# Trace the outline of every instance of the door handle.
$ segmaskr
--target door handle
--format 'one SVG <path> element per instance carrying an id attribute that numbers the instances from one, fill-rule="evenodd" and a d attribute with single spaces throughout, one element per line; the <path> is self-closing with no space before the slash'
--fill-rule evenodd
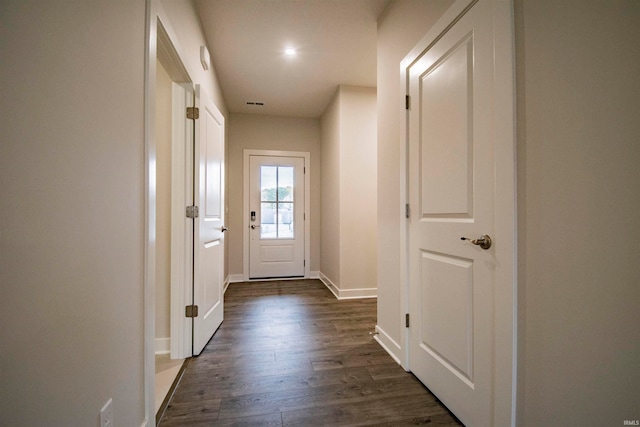
<path id="1" fill-rule="evenodd" d="M 261 228 L 260 227 L 259 225 L 251 225 L 251 229 Z"/>
<path id="2" fill-rule="evenodd" d="M 462 237 L 459 239 L 463 240 L 467 240 L 471 243 L 475 245 L 479 246 L 483 249 L 486 250 L 490 248 L 492 244 L 492 240 L 489 235 L 482 235 L 482 236 L 476 239 L 471 239 L 466 237 Z"/>
<path id="3" fill-rule="evenodd" d="M 222 227 L 221 225 L 221 232 L 223 232 L 223 233 L 227 231 L 228 229 L 229 228 L 223 225 Z"/>

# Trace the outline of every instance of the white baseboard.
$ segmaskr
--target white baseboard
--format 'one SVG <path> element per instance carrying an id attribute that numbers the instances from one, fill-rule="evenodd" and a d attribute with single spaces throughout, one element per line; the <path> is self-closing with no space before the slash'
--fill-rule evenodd
<path id="1" fill-rule="evenodd" d="M 243 274 L 230 274 L 228 277 L 228 282 L 231 283 L 243 282 L 244 281 L 244 277 Z"/>
<path id="2" fill-rule="evenodd" d="M 377 334 L 373 337 L 389 355 L 401 366 L 406 369 L 401 361 L 402 359 L 402 349 L 400 345 L 394 340 L 382 329 L 377 324 L 375 328 Z"/>
<path id="3" fill-rule="evenodd" d="M 309 279 L 320 279 L 320 272 L 318 271 L 310 271 Z"/>
<path id="4" fill-rule="evenodd" d="M 224 282 L 223 293 L 223 294 L 227 292 L 226 291 L 230 283 L 230 276 L 227 276 Z"/>
<path id="5" fill-rule="evenodd" d="M 319 278 L 324 285 L 333 293 L 335 297 L 339 299 L 339 290 L 337 287 L 330 279 L 320 272 L 319 274 Z"/>
<path id="6" fill-rule="evenodd" d="M 377 298 L 377 288 L 344 289 L 344 290 L 339 289 L 329 278 L 320 272 L 319 273 L 319 278 L 325 285 L 334 295 L 338 299 L 350 299 L 373 298 Z"/>
<path id="7" fill-rule="evenodd" d="M 155 354 L 157 355 L 164 354 L 168 354 L 170 353 L 171 343 L 171 339 L 169 338 L 155 338 Z"/>

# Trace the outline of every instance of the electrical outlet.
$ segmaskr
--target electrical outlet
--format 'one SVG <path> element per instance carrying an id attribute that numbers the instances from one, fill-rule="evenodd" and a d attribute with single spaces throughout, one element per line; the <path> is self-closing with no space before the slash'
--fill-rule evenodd
<path id="1" fill-rule="evenodd" d="M 113 414 L 112 399 L 110 398 L 105 404 L 102 408 L 100 412 L 100 427 L 114 427 L 113 418 Z"/>

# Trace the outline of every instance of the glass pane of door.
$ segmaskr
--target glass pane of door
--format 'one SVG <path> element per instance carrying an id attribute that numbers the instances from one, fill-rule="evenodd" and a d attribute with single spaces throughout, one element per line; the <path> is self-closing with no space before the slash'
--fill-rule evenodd
<path id="1" fill-rule="evenodd" d="M 277 201 L 276 196 L 275 188 L 277 188 L 277 173 L 278 167 L 274 166 L 261 166 L 261 175 L 260 179 L 261 187 L 261 201 L 270 201 L 274 202 Z"/>
<path id="2" fill-rule="evenodd" d="M 294 167 L 290 166 L 261 166 L 260 174 L 261 192 L 261 213 L 260 236 L 263 239 L 290 239 L 294 237 L 293 224 L 294 200 Z"/>
<path id="3" fill-rule="evenodd" d="M 294 238 L 293 228 L 294 222 L 293 220 L 294 216 L 293 207 L 293 203 L 284 202 L 278 204 L 278 238 Z"/>

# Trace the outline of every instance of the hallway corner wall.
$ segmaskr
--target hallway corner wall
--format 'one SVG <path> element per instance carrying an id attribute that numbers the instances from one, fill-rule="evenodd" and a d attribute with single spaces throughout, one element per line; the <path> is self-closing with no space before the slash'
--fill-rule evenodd
<path id="1" fill-rule="evenodd" d="M 375 296 L 377 291 L 377 241 L 376 236 L 377 206 L 376 89 L 344 85 L 339 87 L 321 119 L 322 139 L 322 208 L 321 277 L 327 286 L 340 298 L 368 297 Z"/>

